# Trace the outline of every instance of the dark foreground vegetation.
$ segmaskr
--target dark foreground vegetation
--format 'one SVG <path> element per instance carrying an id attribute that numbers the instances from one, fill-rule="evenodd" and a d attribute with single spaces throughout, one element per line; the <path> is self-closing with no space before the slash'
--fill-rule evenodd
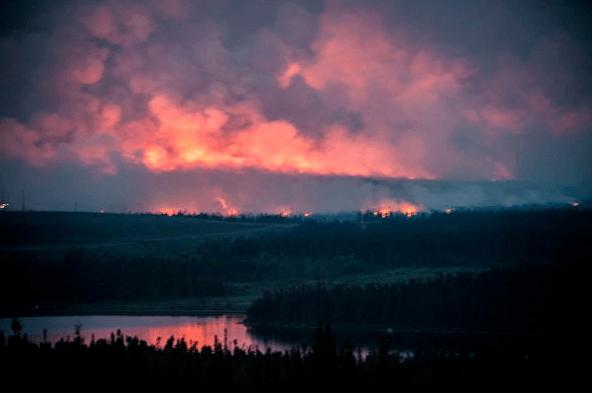
<path id="1" fill-rule="evenodd" d="M 182 385 L 195 391 L 238 392 L 313 392 L 320 391 L 343 392 L 414 391 L 427 389 L 486 391 L 516 389 L 556 388 L 567 389 L 578 374 L 578 367 L 572 354 L 568 352 L 556 341 L 547 341 L 543 346 L 531 348 L 525 352 L 502 346 L 485 346 L 470 352 L 437 349 L 418 351 L 411 357 L 404 357 L 383 345 L 366 357 L 356 356 L 356 350 L 346 343 L 337 345 L 329 327 L 318 329 L 315 342 L 311 349 L 297 349 L 283 353 L 240 348 L 236 344 L 216 343 L 214 347 L 189 346 L 183 339 L 176 340 L 172 337 L 159 345 L 152 345 L 133 337 L 125 337 L 119 331 L 108 340 L 93 340 L 88 344 L 78 335 L 71 340 L 62 340 L 53 345 L 48 343 L 34 344 L 19 332 L 20 326 L 13 323 L 15 334 L 8 337 L 0 336 L 0 379 L 4 386 L 25 387 L 34 382 L 59 387 L 98 385 L 120 386 L 130 384 L 136 388 L 144 386 L 163 387 L 169 390 Z"/>
<path id="2" fill-rule="evenodd" d="M 586 260 L 582 259 L 560 264 L 525 266 L 504 270 L 494 270 L 473 274 L 449 274 L 426 280 L 411 280 L 406 282 L 387 284 L 371 284 L 364 286 L 338 286 L 317 285 L 266 292 L 264 296 L 254 301 L 248 312 L 250 323 L 272 323 L 295 324 L 318 321 L 353 324 L 357 326 L 374 325 L 402 330 L 481 332 L 549 333 L 553 334 L 580 329 L 583 318 L 582 310 L 586 308 L 587 287 Z"/>

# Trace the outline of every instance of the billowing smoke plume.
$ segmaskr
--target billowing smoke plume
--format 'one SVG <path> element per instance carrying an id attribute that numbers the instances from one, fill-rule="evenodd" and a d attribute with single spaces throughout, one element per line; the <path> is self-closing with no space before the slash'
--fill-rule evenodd
<path id="1" fill-rule="evenodd" d="M 401 182 L 406 188 L 387 192 L 363 180 L 352 181 L 350 177 L 469 181 L 511 180 L 578 184 L 590 182 L 592 113 L 591 56 L 577 31 L 567 29 L 561 15 L 553 18 L 534 7 L 520 6 L 528 13 L 519 25 L 513 20 L 515 10 L 491 1 L 448 6 L 457 19 L 445 23 L 438 1 L 402 6 L 389 2 L 311 2 L 151 1 L 53 2 L 28 15 L 32 21 L 4 31 L 0 41 L 3 97 L 0 102 L 0 157 L 6 169 L 20 168 L 24 178 L 5 175 L 9 189 L 25 184 L 42 192 L 37 175 L 44 172 L 54 179 L 69 167 L 73 176 L 54 200 L 88 199 L 73 190 L 79 175 L 95 179 L 86 186 L 106 199 L 89 205 L 114 205 L 119 210 L 184 209 L 232 212 L 292 209 L 314 210 L 359 209 L 382 193 L 428 205 L 445 205 L 461 199 L 470 205 L 487 204 L 487 197 L 461 187 L 454 191 L 437 192 L 419 182 Z M 569 198 L 563 194 L 518 192 L 521 203 Z M 111 188 L 121 183 L 134 188 L 133 198 Z M 500 36 L 514 39 L 499 46 Z M 57 209 L 59 201 L 41 205 Z M 496 202 L 512 199 L 512 192 Z"/>

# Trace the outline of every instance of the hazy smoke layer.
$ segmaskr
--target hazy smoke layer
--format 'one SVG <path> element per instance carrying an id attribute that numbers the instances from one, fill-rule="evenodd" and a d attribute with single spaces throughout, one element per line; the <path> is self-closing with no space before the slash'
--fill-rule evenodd
<path id="1" fill-rule="evenodd" d="M 504 207 L 549 204 L 557 204 L 567 207 L 574 202 L 581 202 L 592 194 L 589 188 L 500 181 L 477 182 L 434 180 L 396 180 L 335 176 L 290 175 L 256 171 L 231 171 L 209 170 L 175 171 L 154 173 L 140 167 L 122 167 L 120 175 L 116 176 L 93 173 L 91 169 L 64 166 L 50 169 L 17 168 L 4 178 L 6 196 L 14 209 L 21 209 L 23 189 L 26 209 L 42 210 L 53 209 L 72 211 L 145 212 L 175 213 L 181 209 L 191 213 L 205 211 L 225 214 L 248 213 L 331 213 L 383 209 L 403 212 L 410 208 L 416 211 L 439 210 L 460 207 Z M 28 183 L 22 183 L 22 179 L 29 179 Z"/>

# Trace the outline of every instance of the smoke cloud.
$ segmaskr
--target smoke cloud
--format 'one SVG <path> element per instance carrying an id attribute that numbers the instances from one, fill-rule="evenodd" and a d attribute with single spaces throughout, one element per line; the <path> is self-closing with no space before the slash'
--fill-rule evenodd
<path id="1" fill-rule="evenodd" d="M 74 199 L 88 201 L 89 209 L 103 206 L 122 211 L 177 209 L 221 211 L 277 211 L 293 209 L 317 211 L 356 210 L 381 198 L 396 198 L 430 206 L 496 204 L 543 203 L 580 197 L 590 181 L 592 142 L 592 85 L 589 73 L 592 58 L 585 39 L 590 35 L 575 22 L 577 9 L 543 9 L 527 2 L 514 9 L 502 2 L 457 2 L 444 7 L 437 1 L 421 1 L 414 5 L 391 2 L 328 1 L 324 2 L 130 1 L 54 2 L 11 12 L 1 37 L 0 157 L 6 189 L 25 186 L 47 196 L 42 208 L 61 208 Z M 60 189 L 39 180 L 42 173 L 47 180 L 66 176 Z M 510 181 L 522 184 L 537 184 L 536 189 L 521 186 L 511 190 L 498 184 Z M 126 196 L 119 186 L 134 187 Z M 384 179 L 379 187 L 368 178 Z"/>

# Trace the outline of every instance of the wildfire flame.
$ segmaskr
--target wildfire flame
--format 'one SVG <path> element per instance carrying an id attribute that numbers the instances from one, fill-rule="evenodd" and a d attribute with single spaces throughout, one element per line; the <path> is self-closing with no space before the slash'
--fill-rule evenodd
<path id="1" fill-rule="evenodd" d="M 406 201 L 392 200 L 381 200 L 377 205 L 372 211 L 374 216 L 383 218 L 387 218 L 391 216 L 396 213 L 404 215 L 407 217 L 412 217 L 418 214 L 422 209 L 422 207 L 411 203 Z"/>
<path id="2" fill-rule="evenodd" d="M 215 198 L 217 199 L 216 200 L 224 211 L 224 215 L 229 216 L 235 216 L 239 214 L 239 210 L 231 206 L 223 197 L 219 196 Z"/>
<path id="3" fill-rule="evenodd" d="M 176 214 L 178 210 L 170 207 L 164 207 L 157 209 L 158 213 L 168 216 L 172 216 Z"/>
<path id="4" fill-rule="evenodd" d="M 414 216 L 419 212 L 419 208 L 417 206 L 410 204 L 405 204 L 405 205 L 399 208 L 399 212 L 403 214 L 408 217 L 410 217 Z"/>
<path id="5" fill-rule="evenodd" d="M 288 217 L 292 216 L 293 212 L 293 211 L 291 207 L 287 207 L 284 206 L 280 207 L 275 211 L 279 212 L 277 214 L 281 217 Z"/>

